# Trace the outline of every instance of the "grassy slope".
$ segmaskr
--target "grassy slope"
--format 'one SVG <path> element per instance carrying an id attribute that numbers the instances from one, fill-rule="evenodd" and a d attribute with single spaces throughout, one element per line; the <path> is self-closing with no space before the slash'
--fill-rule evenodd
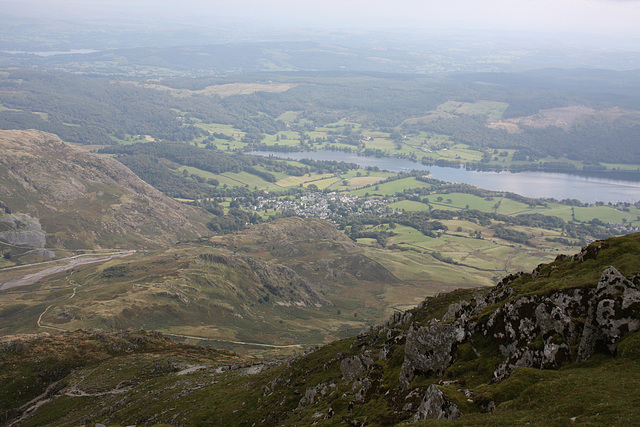
<path id="1" fill-rule="evenodd" d="M 0 390 L 0 417 L 7 417 L 5 411 L 22 406 L 43 392 L 53 383 L 53 390 L 59 390 L 64 387 L 75 389 L 81 388 L 86 393 L 95 393 L 116 388 L 125 388 L 140 381 L 151 380 L 170 371 L 167 360 L 174 365 L 238 363 L 249 359 L 231 353 L 208 348 L 188 346 L 174 342 L 154 333 L 128 331 L 117 334 L 90 333 L 85 331 L 78 332 L 28 337 L 9 342 L 5 339 L 0 345 L 0 376 L 3 386 Z M 45 413 L 44 419 L 51 422 L 65 415 L 65 407 Z"/>
<path id="2" fill-rule="evenodd" d="M 176 370 L 160 370 L 152 377 L 144 377 L 132 361 L 107 362 L 78 370 L 63 385 L 63 393 L 40 409 L 25 425 L 73 425 L 86 421 L 113 424 L 166 423 L 232 425 L 250 425 L 255 422 L 270 425 L 337 425 L 349 419 L 369 425 L 391 425 L 412 419 L 401 410 L 407 403 L 418 404 L 422 395 L 415 400 L 407 394 L 411 389 L 436 384 L 465 414 L 457 421 L 424 421 L 418 425 L 565 425 L 572 423 L 594 425 L 633 425 L 640 422 L 640 411 L 636 391 L 640 385 L 640 333 L 629 334 L 619 345 L 617 356 L 598 354 L 586 362 L 571 362 L 555 372 L 522 367 L 500 383 L 489 382 L 493 371 L 501 359 L 491 341 L 475 337 L 472 348 L 470 343 L 459 346 L 456 363 L 442 377 L 417 375 L 406 392 L 398 391 L 398 377 L 404 354 L 402 341 L 391 345 L 391 354 L 385 359 L 378 359 L 379 352 L 387 341 L 387 331 L 375 331 L 335 342 L 311 353 L 255 375 L 247 375 L 249 371 L 240 369 L 223 372 L 210 367 L 185 376 L 178 376 Z M 594 286 L 601 271 L 612 264 L 628 275 L 640 272 L 637 256 L 640 245 L 640 234 L 607 240 L 596 258 L 581 263 L 557 260 L 557 275 L 544 275 L 551 266 L 544 266 L 535 280 L 523 277 L 512 284 L 518 295 L 566 287 L 569 282 L 579 282 L 580 286 Z M 372 391 L 365 394 L 363 403 L 354 399 L 361 385 L 344 381 L 340 369 L 341 359 L 360 353 L 362 345 L 369 349 L 375 363 L 367 375 L 374 385 Z M 429 300 L 422 308 L 413 310 L 413 321 L 419 324 L 444 314 L 449 304 L 472 297 L 476 290 L 458 290 Z M 114 394 L 114 376 L 125 374 L 130 369 L 133 388 Z M 306 391 L 324 383 L 327 390 L 312 403 L 305 406 L 298 404 Z M 494 401 L 497 409 L 485 414 L 462 393 L 463 388 L 471 390 L 475 402 Z M 73 397 L 63 394 L 75 386 L 93 396 Z M 336 415 L 325 419 L 330 407 Z M 444 379 L 457 382 L 450 384 L 438 382 Z"/>

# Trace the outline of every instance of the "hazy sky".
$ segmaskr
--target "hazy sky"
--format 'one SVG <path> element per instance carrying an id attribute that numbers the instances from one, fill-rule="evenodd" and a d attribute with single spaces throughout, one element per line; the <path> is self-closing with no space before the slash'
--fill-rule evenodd
<path id="1" fill-rule="evenodd" d="M 7 13 L 59 17 L 91 18 L 120 16 L 125 15 L 130 18 L 146 20 L 167 19 L 218 23 L 226 17 L 244 18 L 269 25 L 304 26 L 335 28 L 396 28 L 400 27 L 423 28 L 526 30 L 620 34 L 640 36 L 640 0 L 394 0 L 326 0 L 318 1 L 296 0 L 113 0 L 0 0 L 0 11 Z"/>

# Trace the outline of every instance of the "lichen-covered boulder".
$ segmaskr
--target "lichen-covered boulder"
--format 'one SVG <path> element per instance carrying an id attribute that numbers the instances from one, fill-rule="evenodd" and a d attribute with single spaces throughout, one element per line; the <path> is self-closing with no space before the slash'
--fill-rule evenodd
<path id="1" fill-rule="evenodd" d="M 625 278 L 618 270 L 612 266 L 603 272 L 594 294 L 590 299 L 582 337 L 578 351 L 578 360 L 586 360 L 596 352 L 600 350 L 615 354 L 618 341 L 627 333 L 636 331 L 640 329 L 640 291 L 636 284 Z"/>
<path id="2" fill-rule="evenodd" d="M 364 372 L 366 368 L 359 356 L 354 356 L 343 359 L 340 364 L 340 369 L 344 380 L 349 382 Z"/>
<path id="3" fill-rule="evenodd" d="M 430 385 L 426 391 L 423 399 L 414 417 L 414 421 L 433 419 L 455 420 L 461 416 L 462 414 L 458 407 L 453 403 L 446 399 L 441 390 L 436 385 Z"/>
<path id="4" fill-rule="evenodd" d="M 305 407 L 316 403 L 323 397 L 329 393 L 331 389 L 336 387 L 334 383 L 328 383 L 324 382 L 319 384 L 314 387 L 310 387 L 306 389 L 304 395 L 299 402 L 297 409 L 301 409 Z"/>
<path id="5" fill-rule="evenodd" d="M 518 348 L 502 363 L 495 370 L 493 376 L 495 381 L 501 381 L 509 377 L 514 370 L 523 367 L 532 367 L 540 369 L 557 369 L 565 362 L 570 361 L 570 350 L 569 346 L 563 343 L 545 342 L 542 348 L 538 349 L 527 347 Z"/>
<path id="6" fill-rule="evenodd" d="M 452 323 L 418 327 L 411 325 L 406 337 L 405 358 L 401 369 L 400 382 L 403 388 L 407 387 L 417 371 L 426 374 L 432 373 L 440 376 L 452 363 L 457 345 L 465 340 L 467 333 L 464 322 L 460 320 Z"/>

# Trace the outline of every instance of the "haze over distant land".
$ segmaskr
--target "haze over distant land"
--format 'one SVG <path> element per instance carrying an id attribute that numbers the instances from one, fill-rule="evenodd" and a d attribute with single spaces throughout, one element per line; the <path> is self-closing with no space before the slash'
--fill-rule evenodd
<path id="1" fill-rule="evenodd" d="M 432 27 L 448 28 L 540 30 L 547 31 L 572 31 L 597 33 L 606 31 L 638 35 L 637 23 L 640 17 L 640 1 L 594 0 L 490 0 L 482 2 L 466 0 L 437 0 L 433 1 L 399 0 L 392 2 L 383 0 L 311 1 L 277 0 L 267 2 L 260 0 L 241 0 L 234 2 L 191 0 L 180 1 L 172 0 L 97 1 L 23 0 L 3 0 L 4 12 L 32 16 L 52 16 L 58 18 L 91 18 L 121 16 L 131 12 L 142 21 L 150 19 L 185 19 L 205 21 L 221 16 L 254 19 L 274 24 L 328 26 L 355 26 L 361 28 Z"/>
<path id="2" fill-rule="evenodd" d="M 64 69 L 79 71 L 78 62 L 89 58 L 54 59 L 47 64 L 30 58 L 7 58 L 6 53 L 102 51 L 137 48 L 179 48 L 188 53 L 193 46 L 234 45 L 235 52 L 256 48 L 247 44 L 262 43 L 267 57 L 253 58 L 255 63 L 269 64 L 273 59 L 264 43 L 312 42 L 344 59 L 358 57 L 359 63 L 342 64 L 342 68 L 357 71 L 432 72 L 489 71 L 511 72 L 546 68 L 592 68 L 618 70 L 640 70 L 640 31 L 636 25 L 640 20 L 640 1 L 594 0 L 492 0 L 481 2 L 467 0 L 431 1 L 399 0 L 393 3 L 380 0 L 312 1 L 275 0 L 270 2 L 251 0 L 232 2 L 192 0 L 71 1 L 51 0 L 0 0 L 0 53 L 2 66 L 19 67 L 32 66 L 35 60 L 39 67 L 60 67 L 65 60 Z M 397 63 L 401 57 L 410 62 L 428 63 L 427 68 L 421 65 L 389 70 L 380 65 L 384 63 Z M 326 68 L 290 66 L 279 64 L 281 70 L 317 70 Z M 301 45 L 279 45 L 289 54 Z M 200 60 L 213 53 L 193 51 Z M 205 65 L 206 72 L 235 71 L 214 69 Z M 142 52 L 131 51 L 125 55 L 128 59 Z M 162 57 L 169 58 L 174 53 L 164 52 Z M 307 45 L 311 51 L 320 47 Z M 338 53 L 345 47 L 349 52 Z"/>
<path id="3" fill-rule="evenodd" d="M 229 24 L 244 24 L 248 29 L 269 28 L 285 30 L 302 28 L 368 30 L 397 29 L 411 29 L 417 32 L 482 30 L 532 32 L 542 33 L 562 39 L 581 37 L 588 43 L 604 43 L 615 35 L 616 41 L 638 39 L 640 32 L 637 24 L 640 20 L 640 0 L 490 0 L 482 2 L 467 0 L 438 0 L 432 1 L 398 0 L 392 3 L 384 0 L 311 1 L 277 0 L 267 2 L 260 0 L 219 1 L 187 0 L 82 1 L 38 0 L 4 0 L 0 2 L 2 13 L 21 16 L 71 20 L 110 20 L 149 25 L 160 22 L 189 25 L 210 26 Z"/>

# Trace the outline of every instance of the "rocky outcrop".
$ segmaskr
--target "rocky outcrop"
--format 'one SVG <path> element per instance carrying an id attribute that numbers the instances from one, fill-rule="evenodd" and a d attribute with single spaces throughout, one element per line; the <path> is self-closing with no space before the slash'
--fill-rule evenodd
<path id="1" fill-rule="evenodd" d="M 406 324 L 410 321 L 412 317 L 412 313 L 408 311 L 404 312 L 397 311 L 390 317 L 384 325 L 387 328 L 392 328 L 397 327 L 401 325 Z"/>
<path id="2" fill-rule="evenodd" d="M 347 358 L 343 359 L 340 364 L 340 369 L 342 376 L 345 381 L 349 382 L 364 372 L 366 368 L 364 364 L 359 356 L 354 356 Z"/>
<path id="3" fill-rule="evenodd" d="M 578 353 L 578 360 L 586 360 L 600 349 L 614 354 L 617 349 L 617 344 L 623 334 L 640 330 L 640 291 L 635 284 L 620 274 L 614 267 L 610 267 L 603 273 L 595 291 L 589 300 L 585 324 L 580 343 Z"/>
<path id="4" fill-rule="evenodd" d="M 20 230 L 15 230 L 13 231 L 0 233 L 0 240 L 4 240 L 13 245 L 24 246 L 34 248 L 43 248 L 46 244 L 46 239 L 44 231 Z"/>
<path id="5" fill-rule="evenodd" d="M 456 345 L 464 340 L 467 334 L 462 321 L 453 323 L 422 327 L 411 326 L 407 334 L 405 350 L 405 360 L 402 366 L 400 377 L 400 382 L 403 387 L 407 387 L 416 373 L 442 375 L 452 362 Z"/>
<path id="6" fill-rule="evenodd" d="M 596 352 L 615 354 L 618 343 L 624 334 L 640 329 L 640 291 L 634 282 L 624 277 L 612 266 L 604 271 L 596 288 L 584 288 L 562 290 L 548 295 L 530 295 L 512 298 L 513 290 L 509 285 L 514 278 L 508 278 L 485 297 L 477 295 L 473 303 L 463 301 L 451 305 L 441 321 L 432 320 L 433 325 L 425 326 L 410 325 L 406 339 L 405 356 L 400 375 L 400 383 L 404 388 L 408 387 L 416 373 L 441 376 L 454 361 L 457 346 L 477 334 L 492 338 L 498 349 L 505 359 L 494 372 L 494 380 L 499 381 L 505 379 L 516 369 L 522 367 L 533 367 L 541 369 L 555 369 L 572 360 L 586 360 Z M 506 301 L 481 322 L 476 319 L 481 308 L 501 302 Z M 580 260 L 593 258 L 594 250 L 585 250 L 579 256 Z"/>
<path id="7" fill-rule="evenodd" d="M 495 371 L 495 380 L 502 380 L 519 367 L 534 367 L 542 369 L 556 369 L 569 360 L 588 360 L 595 352 L 616 353 L 617 344 L 625 333 L 632 332 L 640 329 L 640 292 L 633 282 L 625 278 L 612 266 L 603 272 L 596 289 L 583 288 L 560 291 L 548 296 L 529 296 L 515 299 L 494 312 L 486 325 L 479 325 L 485 334 L 491 334 L 499 345 L 500 352 L 508 358 Z M 571 348 L 578 345 L 578 354 L 572 354 Z"/>
<path id="8" fill-rule="evenodd" d="M 321 383 L 314 387 L 307 388 L 304 395 L 299 402 L 297 409 L 301 409 L 305 407 L 316 403 L 323 397 L 332 394 L 336 387 L 336 384 L 332 383 Z"/>
<path id="9" fill-rule="evenodd" d="M 399 417 L 409 417 L 415 421 L 431 419 L 456 419 L 462 415 L 460 409 L 448 399 L 446 394 L 455 390 L 431 385 L 425 389 L 413 380 L 420 375 L 422 381 L 440 377 L 456 377 L 457 368 L 452 368 L 458 361 L 487 360 L 475 347 L 477 341 L 492 359 L 498 354 L 502 361 L 495 361 L 492 382 L 504 381 L 518 368 L 557 369 L 568 363 L 585 360 L 599 352 L 616 355 L 618 343 L 628 334 L 640 330 L 640 277 L 625 278 L 615 267 L 608 267 L 602 273 L 597 285 L 588 285 L 537 293 L 521 287 L 523 274 L 510 275 L 489 292 L 477 291 L 471 299 L 453 302 L 439 318 L 424 319 L 425 313 L 442 311 L 438 296 L 426 300 L 415 309 L 405 313 L 395 313 L 383 326 L 370 328 L 358 335 L 350 349 L 359 349 L 359 354 L 341 358 L 340 369 L 344 381 L 353 382 L 350 406 L 367 403 L 372 394 L 384 389 L 377 375 L 377 366 L 395 363 L 401 350 L 404 356 L 398 379 L 398 387 L 390 391 L 389 404 Z M 463 394 L 468 402 L 475 403 L 483 413 L 495 409 L 495 402 L 480 395 L 477 401 L 470 390 L 457 387 L 457 393 Z M 600 246 L 595 249 L 586 249 L 576 256 L 563 258 L 564 262 L 583 262 L 597 258 Z M 558 266 L 540 266 L 524 279 L 527 284 L 540 274 L 546 275 Z M 377 348 L 378 362 L 372 366 L 366 363 Z M 441 381 L 437 384 L 450 385 L 459 381 Z"/>
<path id="10" fill-rule="evenodd" d="M 220 264 L 233 267 L 237 271 L 243 271 L 257 283 L 266 296 L 261 297 L 263 301 L 285 306 L 314 307 L 328 306 L 332 304 L 324 296 L 314 289 L 312 285 L 295 271 L 285 265 L 223 251 L 217 251 L 213 253 L 199 254 L 197 262 L 201 263 Z"/>
<path id="11" fill-rule="evenodd" d="M 253 270 L 266 290 L 279 299 L 286 301 L 299 306 L 318 307 L 328 305 L 332 304 L 318 292 L 314 290 L 312 285 L 293 270 L 285 265 L 272 263 L 249 257 L 243 259 Z"/>
<path id="12" fill-rule="evenodd" d="M 38 219 L 25 214 L 14 214 L 0 217 L 0 224 L 5 230 L 0 233 L 0 239 L 5 241 L 12 245 L 24 246 L 32 248 L 44 248 L 46 245 L 46 235 Z"/>
<path id="13" fill-rule="evenodd" d="M 456 405 L 445 398 L 445 397 L 441 390 L 436 385 L 430 385 L 425 392 L 424 397 L 414 417 L 414 421 L 433 419 L 455 420 L 463 414 Z"/>

